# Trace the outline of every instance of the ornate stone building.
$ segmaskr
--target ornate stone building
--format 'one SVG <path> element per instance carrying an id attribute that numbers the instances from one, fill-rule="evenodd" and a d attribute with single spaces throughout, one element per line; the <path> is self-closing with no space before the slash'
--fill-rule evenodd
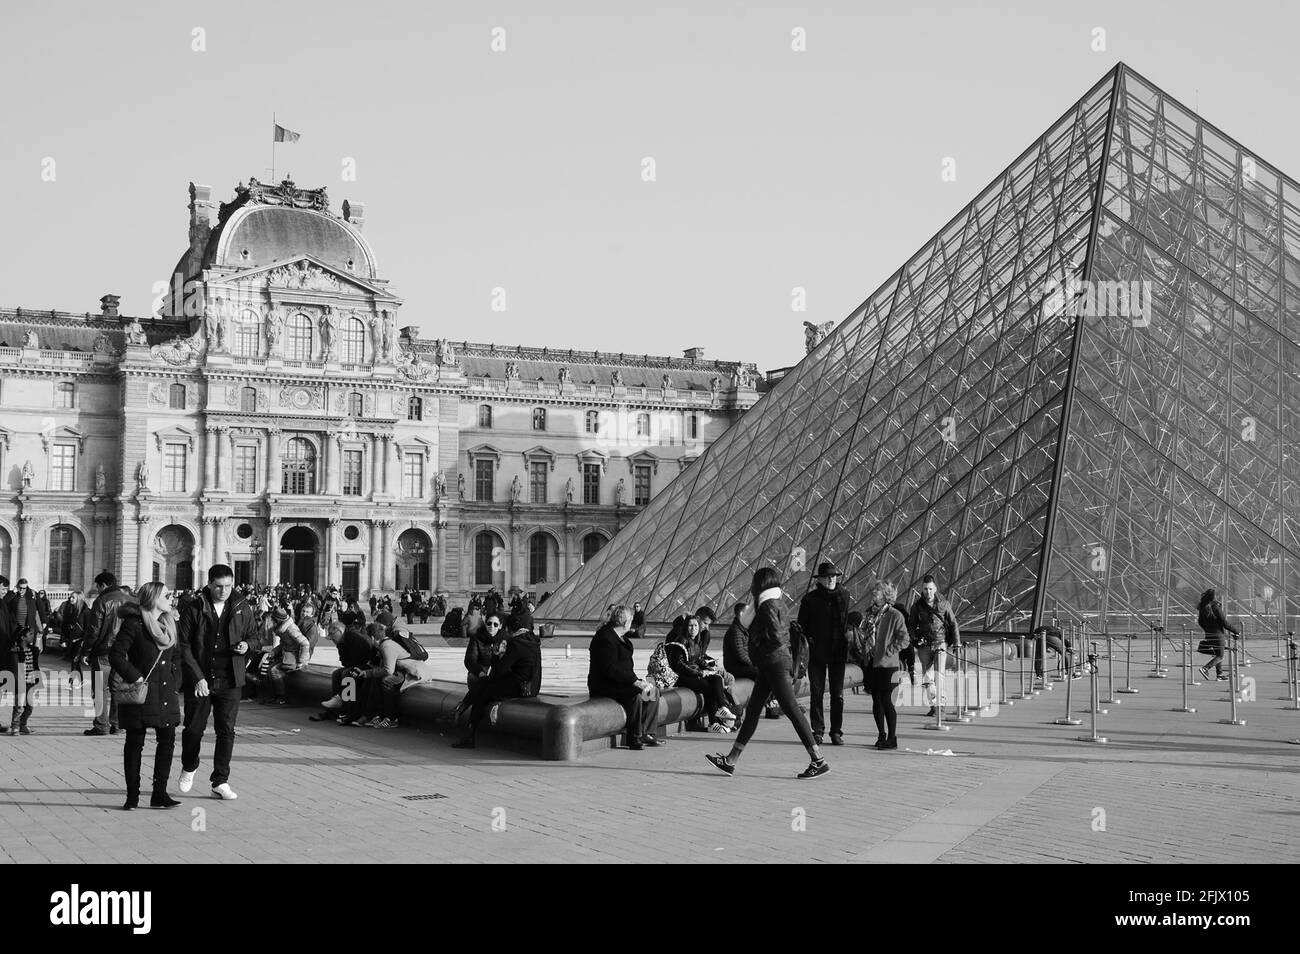
<path id="1" fill-rule="evenodd" d="M 83 586 L 104 566 L 131 583 L 159 578 L 178 588 L 202 582 L 208 565 L 229 562 L 240 581 L 336 582 L 356 594 L 412 587 L 445 592 L 457 601 L 493 586 L 543 592 L 593 554 L 757 399 L 765 385 L 750 364 L 707 360 L 694 348 L 678 359 L 419 339 L 397 319 L 402 302 L 387 287 L 362 231 L 363 209 L 344 201 L 341 216 L 331 213 L 325 191 L 250 182 L 229 203 L 214 203 L 210 187 L 190 185 L 189 244 L 159 302 L 157 318 L 119 316 L 117 296 L 105 295 L 98 315 L 0 308 L 0 573 L 60 592 Z"/>

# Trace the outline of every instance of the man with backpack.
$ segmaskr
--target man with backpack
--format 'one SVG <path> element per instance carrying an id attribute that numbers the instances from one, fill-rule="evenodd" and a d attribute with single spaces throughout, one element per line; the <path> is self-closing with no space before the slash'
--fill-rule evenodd
<path id="1" fill-rule="evenodd" d="M 409 631 L 400 627 L 390 628 L 378 646 L 378 662 L 367 675 L 364 684 L 367 696 L 366 713 L 370 727 L 382 729 L 399 727 L 398 707 L 401 689 L 405 681 L 405 675 L 398 670 L 397 664 L 404 660 L 424 661 L 428 659 L 427 650 L 412 637 Z"/>

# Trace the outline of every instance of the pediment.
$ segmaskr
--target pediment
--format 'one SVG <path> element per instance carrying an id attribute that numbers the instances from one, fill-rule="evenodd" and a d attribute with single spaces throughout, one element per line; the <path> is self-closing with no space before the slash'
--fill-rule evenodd
<path id="1" fill-rule="evenodd" d="M 84 448 L 85 434 L 81 429 L 68 425 L 61 425 L 50 430 L 41 432 L 41 439 L 43 448 L 47 453 L 51 444 L 61 440 L 73 440 L 77 442 L 79 451 Z M 5 437 L 1 438 L 7 443 L 8 431 L 4 431 Z"/>
<path id="2" fill-rule="evenodd" d="M 348 294 L 363 293 L 394 301 L 395 297 L 378 286 L 308 255 L 281 260 L 235 273 L 224 278 L 223 283 L 250 286 L 268 289 L 274 298 L 277 291 L 292 293 L 301 291 L 318 292 L 329 294 Z"/>
<path id="3" fill-rule="evenodd" d="M 195 441 L 195 432 L 178 424 L 154 432 L 155 440 L 158 451 L 162 451 L 164 445 L 168 443 L 184 443 L 190 451 L 194 451 Z"/>

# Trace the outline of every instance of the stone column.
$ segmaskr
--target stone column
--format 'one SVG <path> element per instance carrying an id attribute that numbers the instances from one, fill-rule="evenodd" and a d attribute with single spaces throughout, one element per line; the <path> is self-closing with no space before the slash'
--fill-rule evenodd
<path id="1" fill-rule="evenodd" d="M 93 534 L 91 544 L 88 549 L 87 560 L 88 568 L 83 585 L 88 585 L 93 581 L 93 577 L 104 567 L 96 568 L 103 548 L 104 528 L 108 518 L 100 513 L 93 516 Z"/>
<path id="2" fill-rule="evenodd" d="M 215 461 L 214 465 L 215 471 L 215 479 L 211 489 L 220 490 L 226 489 L 223 475 L 224 465 L 222 447 L 225 441 L 228 428 L 224 426 L 217 426 L 212 444 L 213 445 Z"/>
<path id="3" fill-rule="evenodd" d="M 325 433 L 321 442 L 321 453 L 320 470 L 317 477 L 315 492 L 322 495 L 331 493 L 333 468 L 331 466 L 331 434 Z"/>
<path id="4" fill-rule="evenodd" d="M 269 495 L 281 493 L 280 464 L 280 438 L 281 430 L 277 427 L 268 427 L 267 432 L 267 464 L 265 493 Z"/>
<path id="5" fill-rule="evenodd" d="M 382 493 L 381 470 L 381 441 L 379 435 L 373 434 L 371 441 L 371 496 L 372 500 L 376 498 Z"/>
<path id="6" fill-rule="evenodd" d="M 340 519 L 336 516 L 330 516 L 327 520 L 325 536 L 325 573 L 324 582 L 325 588 L 334 581 L 332 576 L 335 571 L 336 532 Z"/>
<path id="7" fill-rule="evenodd" d="M 272 515 L 268 521 L 268 534 L 266 547 L 267 561 L 267 585 L 275 585 L 280 571 L 279 564 L 279 526 L 282 519 L 277 515 Z"/>
<path id="8" fill-rule="evenodd" d="M 380 520 L 380 575 L 381 587 L 386 591 L 392 588 L 391 567 L 392 546 L 391 531 L 394 522 L 390 519 Z"/>
<path id="9" fill-rule="evenodd" d="M 560 549 L 560 561 L 559 572 L 561 581 L 567 578 L 569 571 L 570 561 L 574 552 L 574 541 L 576 528 L 565 525 L 563 535 L 565 543 Z"/>
<path id="10" fill-rule="evenodd" d="M 234 427 L 226 428 L 226 439 L 224 459 L 224 475 L 220 476 L 220 482 L 223 489 L 234 491 L 234 466 L 235 456 L 234 452 L 237 438 Z"/>
<path id="11" fill-rule="evenodd" d="M 330 441 L 334 446 L 333 456 L 335 463 L 333 469 L 328 475 L 329 493 L 335 496 L 340 496 L 342 492 L 342 466 L 344 459 L 341 435 L 330 435 Z"/>
<path id="12" fill-rule="evenodd" d="M 13 576 L 10 584 L 27 575 L 27 568 L 30 563 L 29 557 L 30 541 L 30 525 L 33 519 L 31 515 L 22 514 L 17 517 L 18 523 L 18 545 L 13 564 Z"/>
<path id="13" fill-rule="evenodd" d="M 224 530 L 226 518 L 220 516 L 212 518 L 213 530 L 212 528 L 212 535 L 211 565 L 213 565 L 225 562 L 223 552 L 222 554 Z"/>
<path id="14" fill-rule="evenodd" d="M 508 532 L 508 538 L 507 542 L 509 559 L 507 577 L 504 584 L 503 596 L 507 594 L 510 588 L 516 584 L 516 557 L 518 533 L 512 519 Z"/>
<path id="15" fill-rule="evenodd" d="M 433 521 L 433 527 L 435 543 L 435 555 L 436 563 L 434 575 L 434 593 L 441 592 L 445 587 L 445 542 L 447 523 L 446 518 L 440 515 Z"/>
<path id="16" fill-rule="evenodd" d="M 151 565 L 149 541 L 149 516 L 138 513 L 135 518 L 137 525 L 137 569 L 136 588 L 151 579 Z"/>
<path id="17" fill-rule="evenodd" d="M 199 492 L 204 493 L 214 490 L 216 485 L 216 455 L 219 436 L 214 426 L 205 427 L 203 448 L 204 466 L 204 482 Z"/>
<path id="18" fill-rule="evenodd" d="M 371 592 L 378 592 L 381 587 L 381 575 L 380 539 L 381 529 L 379 520 L 370 520 L 369 556 L 369 588 Z"/>
<path id="19" fill-rule="evenodd" d="M 205 515 L 201 520 L 201 538 L 197 552 L 194 556 L 195 570 L 195 580 L 206 579 L 205 573 L 210 564 L 213 548 L 213 535 L 214 519 Z"/>
<path id="20" fill-rule="evenodd" d="M 385 434 L 382 438 L 383 442 L 383 483 L 384 493 L 390 497 L 396 496 L 393 485 L 394 468 L 390 451 L 394 448 L 394 440 L 392 435 Z"/>

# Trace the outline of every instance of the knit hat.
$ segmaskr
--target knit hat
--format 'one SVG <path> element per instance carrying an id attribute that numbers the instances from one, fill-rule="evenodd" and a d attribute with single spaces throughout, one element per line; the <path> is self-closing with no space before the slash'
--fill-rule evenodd
<path id="1" fill-rule="evenodd" d="M 288 612 L 281 606 L 277 605 L 271 609 L 271 617 L 277 624 L 282 623 L 288 620 L 289 616 Z"/>

